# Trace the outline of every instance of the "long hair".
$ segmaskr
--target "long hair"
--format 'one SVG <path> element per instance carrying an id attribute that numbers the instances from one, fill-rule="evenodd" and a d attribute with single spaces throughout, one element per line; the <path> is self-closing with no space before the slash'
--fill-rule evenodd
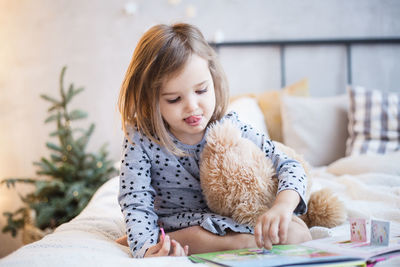
<path id="1" fill-rule="evenodd" d="M 179 23 L 172 25 L 166 25 L 162 24 L 154 26 L 145 33 L 140 40 L 135 50 L 121 87 L 118 103 L 119 110 L 121 114 L 123 131 L 128 139 L 127 127 L 137 127 L 139 131 L 143 133 L 153 141 L 165 147 L 174 154 L 180 155 L 184 152 L 177 148 L 168 133 L 167 127 L 162 118 L 159 106 L 159 100 L 161 87 L 166 80 L 181 71 L 188 59 L 192 54 L 196 54 L 206 60 L 213 80 L 216 100 L 216 106 L 210 122 L 220 119 L 225 114 L 228 103 L 229 91 L 225 75 L 214 51 L 208 44 L 199 29 L 192 25 L 183 23 Z"/>

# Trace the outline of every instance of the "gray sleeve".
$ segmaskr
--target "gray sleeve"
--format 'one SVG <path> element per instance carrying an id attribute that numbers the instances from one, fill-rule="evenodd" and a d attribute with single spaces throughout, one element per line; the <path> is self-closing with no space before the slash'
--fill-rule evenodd
<path id="1" fill-rule="evenodd" d="M 307 209 L 307 203 L 305 197 L 306 190 L 307 184 L 307 177 L 304 169 L 302 165 L 297 161 L 288 157 L 286 154 L 278 150 L 272 142 L 269 140 L 265 144 L 265 151 L 266 155 L 272 159 L 277 175 L 279 181 L 278 184 L 278 194 L 284 190 L 293 190 L 297 192 L 300 197 L 300 201 L 298 205 L 294 211 L 295 214 L 302 214 L 306 213 Z"/>
<path id="2" fill-rule="evenodd" d="M 159 228 L 157 224 L 158 217 L 154 210 L 154 203 L 155 191 L 151 185 L 150 168 L 150 160 L 148 156 L 142 148 L 144 140 L 136 131 L 132 138 L 134 145 L 125 138 L 123 146 L 123 153 L 121 162 L 120 177 L 120 183 L 118 199 L 124 218 L 126 225 L 128 243 L 133 257 L 138 258 L 142 258 L 149 247 L 157 243 Z"/>

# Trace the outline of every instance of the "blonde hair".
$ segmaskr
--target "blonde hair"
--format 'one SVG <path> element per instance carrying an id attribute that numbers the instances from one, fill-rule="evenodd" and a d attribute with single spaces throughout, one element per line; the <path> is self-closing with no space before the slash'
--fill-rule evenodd
<path id="1" fill-rule="evenodd" d="M 128 139 L 127 130 L 128 126 L 135 126 L 143 133 L 153 141 L 165 147 L 174 154 L 180 155 L 184 152 L 177 148 L 168 133 L 167 127 L 162 118 L 159 106 L 159 99 L 161 87 L 166 80 L 181 71 L 188 59 L 192 54 L 196 54 L 207 61 L 214 85 L 216 101 L 216 106 L 210 122 L 218 120 L 225 114 L 228 103 L 229 91 L 225 75 L 220 65 L 215 52 L 208 44 L 199 29 L 192 25 L 183 23 L 179 23 L 170 26 L 161 24 L 152 27 L 143 35 L 134 51 L 131 61 L 126 73 L 120 92 L 118 103 L 119 110 L 122 118 L 122 126 L 125 134 Z"/>

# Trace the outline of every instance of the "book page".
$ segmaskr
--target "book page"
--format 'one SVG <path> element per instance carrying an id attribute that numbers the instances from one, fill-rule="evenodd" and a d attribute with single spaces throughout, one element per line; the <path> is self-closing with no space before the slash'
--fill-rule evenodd
<path id="1" fill-rule="evenodd" d="M 360 256 L 366 259 L 370 258 L 377 255 L 389 252 L 396 251 L 400 251 L 400 223 L 391 222 L 390 229 L 390 238 L 388 246 L 382 246 L 370 245 L 370 231 L 368 231 L 368 238 L 366 242 L 350 242 L 350 228 L 349 230 L 349 234 L 327 238 L 319 239 L 310 241 L 303 243 L 303 245 L 311 247 L 325 250 L 345 255 L 355 255 Z"/>
<path id="2" fill-rule="evenodd" d="M 192 255 L 191 257 L 195 259 L 199 259 L 216 264 L 227 266 L 239 267 L 250 266 L 255 267 L 260 266 L 281 266 L 293 264 L 305 264 L 316 263 L 320 264 L 342 262 L 342 263 L 351 261 L 355 263 L 354 265 L 361 264 L 361 266 L 364 262 L 361 257 L 353 256 L 345 256 L 312 248 L 299 245 L 276 245 L 270 250 L 265 250 L 256 248 L 252 249 L 246 249 L 229 251 L 225 251 Z"/>

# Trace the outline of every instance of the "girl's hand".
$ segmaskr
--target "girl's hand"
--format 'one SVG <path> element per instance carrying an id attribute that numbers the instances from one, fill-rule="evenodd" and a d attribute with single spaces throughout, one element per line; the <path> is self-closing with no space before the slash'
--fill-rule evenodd
<path id="1" fill-rule="evenodd" d="M 160 240 L 156 245 L 149 248 L 145 254 L 144 257 L 148 257 L 169 256 L 186 256 L 188 255 L 188 251 L 189 249 L 187 245 L 182 248 L 182 247 L 178 242 L 174 240 L 170 240 L 170 238 L 167 234 L 164 239 Z"/>
<path id="2" fill-rule="evenodd" d="M 285 243 L 287 239 L 287 234 L 290 222 L 292 218 L 292 210 L 287 207 L 284 203 L 276 203 L 266 212 L 259 217 L 257 221 L 256 225 L 254 229 L 254 235 L 256 243 L 259 248 L 263 247 L 269 250 L 271 249 L 273 244 Z"/>
<path id="3" fill-rule="evenodd" d="M 259 248 L 263 247 L 267 249 L 271 249 L 273 244 L 282 244 L 286 243 L 289 226 L 289 224 L 292 220 L 292 216 L 293 212 L 298 204 L 300 200 L 300 196 L 296 191 L 292 190 L 284 190 L 279 193 L 276 198 L 272 207 L 258 218 L 256 225 L 254 229 L 255 240 Z M 296 240 L 291 237 L 291 241 Z"/>

